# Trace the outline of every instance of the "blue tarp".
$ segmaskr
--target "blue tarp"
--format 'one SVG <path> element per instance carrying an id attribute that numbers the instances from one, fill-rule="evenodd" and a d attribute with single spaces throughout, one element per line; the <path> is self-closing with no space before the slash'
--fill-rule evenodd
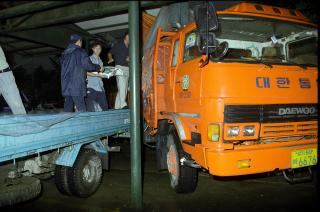
<path id="1" fill-rule="evenodd" d="M 77 115 L 79 113 L 58 113 L 60 114 L 46 115 L 15 115 L 1 116 L 0 119 L 0 135 L 9 136 L 18 136 L 37 133 L 47 130 L 52 126 L 58 123 L 60 123 L 73 117 Z"/>
<path id="2" fill-rule="evenodd" d="M 103 137 L 129 130 L 130 126 L 129 111 L 128 109 L 123 109 L 121 110 L 112 110 L 97 112 L 71 113 L 43 114 L 36 114 L 4 116 L 0 116 L 0 162 L 10 160 L 21 157 L 73 145 L 90 143 L 98 141 Z"/>

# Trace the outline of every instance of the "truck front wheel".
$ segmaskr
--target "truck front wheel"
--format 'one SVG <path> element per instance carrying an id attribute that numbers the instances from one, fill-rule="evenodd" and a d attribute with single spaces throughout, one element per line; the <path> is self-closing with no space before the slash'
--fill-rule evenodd
<path id="1" fill-rule="evenodd" d="M 189 193 L 194 192 L 197 185 L 198 177 L 198 172 L 196 168 L 190 167 L 185 165 L 181 165 L 180 160 L 183 156 L 183 152 L 176 130 L 172 130 L 167 137 L 167 146 L 168 150 L 167 155 L 167 163 L 170 179 L 170 183 L 172 188 L 178 193 Z"/>
<path id="2" fill-rule="evenodd" d="M 88 197 L 94 194 L 97 190 L 101 183 L 102 179 L 102 162 L 100 158 L 94 150 L 82 148 L 80 152 L 74 165 L 68 172 L 68 183 L 71 191 L 73 195 L 84 198 Z"/>

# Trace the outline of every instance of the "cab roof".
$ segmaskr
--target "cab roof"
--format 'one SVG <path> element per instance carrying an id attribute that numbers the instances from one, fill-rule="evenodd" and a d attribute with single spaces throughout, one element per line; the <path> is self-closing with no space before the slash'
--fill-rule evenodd
<path id="1" fill-rule="evenodd" d="M 270 18 L 288 21 L 306 24 L 316 26 L 316 25 L 310 22 L 310 20 L 299 11 L 297 10 L 293 10 L 279 7 L 266 5 L 251 3 L 240 3 L 233 6 L 232 6 L 220 11 L 217 11 L 218 14 L 232 14 L 243 15 L 261 17 Z"/>

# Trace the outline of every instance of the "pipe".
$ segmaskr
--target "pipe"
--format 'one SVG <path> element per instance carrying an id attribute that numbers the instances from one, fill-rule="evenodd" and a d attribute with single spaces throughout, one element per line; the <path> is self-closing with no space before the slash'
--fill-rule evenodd
<path id="1" fill-rule="evenodd" d="M 130 120 L 131 124 L 130 129 L 131 138 L 130 142 L 131 148 L 131 201 L 134 208 L 140 210 L 142 209 L 142 191 L 141 168 L 141 131 L 140 108 L 140 68 L 139 45 L 139 1 L 130 1 L 129 4 L 129 59 L 130 63 L 129 68 L 130 77 L 129 75 L 130 83 L 130 100 L 131 104 L 130 111 Z"/>

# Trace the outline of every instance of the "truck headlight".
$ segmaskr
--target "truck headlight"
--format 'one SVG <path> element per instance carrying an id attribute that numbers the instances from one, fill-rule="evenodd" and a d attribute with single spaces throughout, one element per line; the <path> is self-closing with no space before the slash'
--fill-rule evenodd
<path id="1" fill-rule="evenodd" d="M 240 130 L 239 126 L 235 126 L 231 127 L 228 127 L 227 132 L 228 137 L 230 137 L 239 136 Z"/>
<path id="2" fill-rule="evenodd" d="M 255 134 L 255 127 L 253 126 L 245 126 L 244 128 L 243 135 L 246 136 L 254 136 Z"/>

